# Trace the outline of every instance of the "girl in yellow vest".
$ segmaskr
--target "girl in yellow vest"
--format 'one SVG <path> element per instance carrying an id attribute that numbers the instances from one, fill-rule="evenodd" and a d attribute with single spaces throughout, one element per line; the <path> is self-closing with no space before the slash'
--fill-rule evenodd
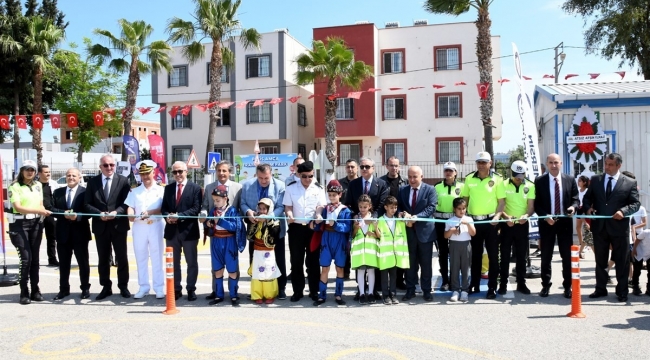
<path id="1" fill-rule="evenodd" d="M 409 255 L 406 234 L 406 226 L 404 221 L 396 220 L 395 215 L 397 211 L 398 203 L 397 199 L 392 196 L 388 196 L 384 202 L 385 214 L 378 221 L 377 228 L 380 235 L 378 259 L 378 264 L 381 276 L 381 282 L 383 299 L 384 305 L 400 304 L 396 297 L 396 268 L 409 269 Z"/>
<path id="2" fill-rule="evenodd" d="M 373 296 L 375 280 L 375 270 L 378 266 L 378 242 L 379 234 L 376 227 L 376 221 L 372 220 L 372 202 L 369 196 L 364 194 L 359 197 L 358 204 L 359 212 L 353 223 L 351 249 L 350 253 L 351 259 L 351 269 L 356 270 L 356 277 L 360 293 L 359 302 L 362 305 L 377 302 Z M 365 292 L 365 276 L 367 272 L 368 278 L 368 293 Z"/>

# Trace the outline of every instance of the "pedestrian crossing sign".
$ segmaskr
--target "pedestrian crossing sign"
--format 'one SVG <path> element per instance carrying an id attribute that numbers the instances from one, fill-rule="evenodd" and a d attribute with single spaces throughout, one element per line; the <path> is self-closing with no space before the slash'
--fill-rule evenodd
<path id="1" fill-rule="evenodd" d="M 201 168 L 201 166 L 198 160 L 198 158 L 194 150 L 192 149 L 191 153 L 186 163 L 187 163 L 187 168 L 194 169 Z"/>
<path id="2" fill-rule="evenodd" d="M 208 152 L 208 157 L 207 161 L 208 167 L 208 172 L 211 173 L 216 173 L 217 164 L 218 164 L 221 159 L 221 154 L 217 152 Z"/>

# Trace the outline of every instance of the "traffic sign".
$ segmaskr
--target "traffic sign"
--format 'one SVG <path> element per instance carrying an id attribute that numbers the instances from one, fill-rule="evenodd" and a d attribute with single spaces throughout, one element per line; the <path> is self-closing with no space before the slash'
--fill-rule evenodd
<path id="1" fill-rule="evenodd" d="M 194 150 L 192 149 L 191 153 L 186 163 L 187 163 L 187 168 L 194 169 L 200 168 L 201 166 L 198 160 L 198 158 Z"/>
<path id="2" fill-rule="evenodd" d="M 217 164 L 221 159 L 221 154 L 217 152 L 208 152 L 207 162 L 208 164 L 208 173 L 216 173 Z"/>

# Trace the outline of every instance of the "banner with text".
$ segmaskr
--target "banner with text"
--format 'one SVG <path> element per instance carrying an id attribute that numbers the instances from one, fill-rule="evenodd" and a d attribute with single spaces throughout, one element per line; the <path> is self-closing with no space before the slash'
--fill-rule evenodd
<path id="1" fill-rule="evenodd" d="M 150 148 L 151 159 L 156 162 L 157 166 L 154 172 L 155 174 L 155 181 L 166 185 L 166 175 L 165 148 L 164 141 L 162 137 L 158 135 L 148 135 L 148 137 Z"/>
<path id="2" fill-rule="evenodd" d="M 291 175 L 291 167 L 295 158 L 297 157 L 297 154 L 259 154 L 259 158 L 260 164 L 268 163 L 271 167 L 271 172 L 273 177 L 283 182 Z M 243 182 L 256 176 L 256 165 L 254 164 L 255 154 L 248 155 L 235 155 L 235 182 Z"/>
<path id="3" fill-rule="evenodd" d="M 123 139 L 124 146 L 127 154 L 127 159 L 131 166 L 131 170 L 135 176 L 138 172 L 136 166 L 136 165 L 140 160 L 140 155 L 139 144 L 137 140 L 133 136 L 125 135 L 124 134 Z"/>

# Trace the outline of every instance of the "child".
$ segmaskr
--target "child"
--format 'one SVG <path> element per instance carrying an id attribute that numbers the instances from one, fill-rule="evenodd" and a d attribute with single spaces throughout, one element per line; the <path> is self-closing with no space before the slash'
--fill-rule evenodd
<path id="1" fill-rule="evenodd" d="M 253 254 L 251 290 L 251 299 L 258 304 L 262 304 L 265 300 L 266 304 L 272 304 L 275 298 L 279 293 L 277 278 L 282 275 L 276 263 L 274 252 L 275 243 L 277 243 L 280 231 L 280 221 L 269 217 L 273 212 L 273 201 L 268 198 L 262 198 L 257 205 L 257 215 L 263 218 L 268 216 L 268 219 L 259 221 L 255 224 L 249 225 L 247 235 L 248 240 L 252 242 L 254 252 Z"/>
<path id="2" fill-rule="evenodd" d="M 649 264 L 650 256 L 650 229 L 643 229 L 640 233 L 632 232 L 632 236 L 634 240 L 633 251 L 632 249 L 633 273 L 632 282 L 633 294 L 637 296 L 642 294 L 640 287 L 640 276 L 644 260 L 646 263 L 646 267 L 649 269 L 648 274 L 648 281 L 647 281 L 645 294 L 650 296 L 650 268 Z"/>
<path id="3" fill-rule="evenodd" d="M 396 198 L 392 196 L 388 196 L 385 201 L 384 205 L 385 213 L 378 221 L 377 228 L 380 234 L 378 260 L 378 265 L 381 277 L 381 285 L 384 305 L 400 304 L 396 297 L 396 268 L 405 269 L 409 269 L 409 254 L 406 236 L 406 226 L 404 221 L 397 221 L 395 217 L 398 206 L 398 202 Z"/>
<path id="4" fill-rule="evenodd" d="M 338 305 L 345 305 L 345 301 L 341 298 L 344 284 L 344 269 L 346 261 L 346 250 L 349 239 L 351 211 L 344 205 L 340 203 L 340 200 L 343 189 L 338 180 L 334 179 L 329 182 L 327 186 L 327 191 L 330 204 L 319 214 L 317 219 L 310 224 L 316 231 L 323 231 L 321 242 L 320 265 L 322 267 L 319 288 L 318 300 L 313 303 L 314 306 L 318 306 L 326 301 L 326 294 L 329 270 L 333 260 L 334 262 L 337 274 L 335 289 L 335 300 Z M 322 224 L 325 218 L 326 222 Z"/>
<path id="5" fill-rule="evenodd" d="M 378 241 L 379 235 L 376 228 L 376 221 L 371 220 L 372 214 L 372 203 L 370 197 L 364 194 L 359 197 L 358 202 L 359 214 L 355 216 L 353 223 L 351 248 L 350 252 L 351 258 L 351 269 L 356 270 L 356 278 L 360 292 L 359 303 L 362 305 L 375 303 L 375 299 L 373 295 L 375 280 L 375 269 L 378 265 Z M 368 276 L 368 283 L 369 291 L 365 293 L 365 284 L 364 280 L 366 272 Z"/>
<path id="6" fill-rule="evenodd" d="M 581 259 L 585 259 L 584 251 L 586 246 L 590 246 L 584 240 L 585 235 L 589 229 L 589 224 L 585 218 L 576 218 L 576 231 L 578 238 L 580 246 L 579 256 Z M 579 195 L 580 205 L 575 213 L 578 215 L 586 215 L 582 208 L 582 204 L 584 196 L 585 195 L 589 185 L 589 179 L 586 175 L 581 175 L 577 181 L 579 191 Z"/>
<path id="7" fill-rule="evenodd" d="M 219 185 L 213 190 L 212 195 L 215 206 L 210 213 L 207 219 L 211 240 L 210 239 L 212 267 L 215 279 L 215 299 L 209 302 L 210 305 L 218 304 L 224 300 L 224 292 L 223 279 L 224 267 L 228 272 L 229 276 L 228 283 L 228 289 L 230 294 L 232 306 L 238 306 L 238 288 L 239 272 L 238 251 L 243 252 L 246 242 L 245 233 L 245 229 L 243 221 L 239 216 L 238 209 L 229 205 L 228 200 L 228 191 L 227 187 L 223 185 Z"/>
<path id="8" fill-rule="evenodd" d="M 450 261 L 450 272 L 451 288 L 453 292 L 450 301 L 455 302 L 459 300 L 459 291 L 460 293 L 460 301 L 464 302 L 468 302 L 469 275 L 471 256 L 471 239 L 476 233 L 472 218 L 465 215 L 467 204 L 466 200 L 462 198 L 457 198 L 453 200 L 454 216 L 448 220 L 446 223 L 444 236 L 449 239 Z M 462 274 L 462 284 L 459 285 L 459 275 Z"/>

